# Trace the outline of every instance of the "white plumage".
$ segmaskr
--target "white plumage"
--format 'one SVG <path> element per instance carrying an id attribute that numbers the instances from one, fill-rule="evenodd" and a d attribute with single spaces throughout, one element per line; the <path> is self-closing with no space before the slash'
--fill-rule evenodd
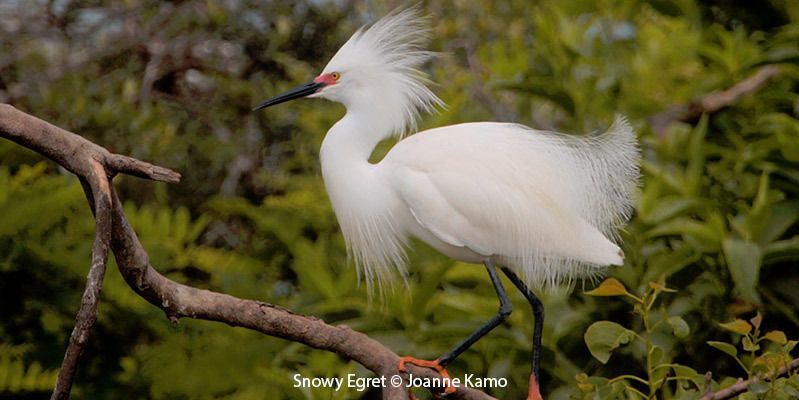
<path id="1" fill-rule="evenodd" d="M 427 37 L 425 21 L 414 7 L 388 16 L 353 35 L 313 81 L 259 104 L 256 110 L 304 96 L 320 97 L 344 103 L 348 113 L 327 132 L 319 154 L 325 185 L 350 252 L 371 290 L 373 282 L 381 285 L 393 276 L 406 274 L 406 247 L 410 237 L 417 237 L 453 259 L 474 263 L 484 263 L 501 303 L 497 315 L 454 348 L 432 362 L 403 356 L 397 368 L 404 370 L 405 362 L 433 368 L 445 375 L 444 367 L 508 316 L 512 308 L 495 269 L 496 264 L 531 304 L 535 321 L 533 337 L 533 364 L 528 399 L 541 400 L 538 372 L 544 311 L 542 303 L 527 286 L 549 286 L 558 282 L 598 274 L 599 267 L 623 264 L 623 252 L 613 241 L 617 228 L 629 218 L 632 210 L 631 195 L 637 184 L 639 155 L 635 134 L 625 118 L 618 116 L 605 134 L 592 137 L 578 137 L 536 130 L 518 124 L 485 122 L 454 125 L 419 132 L 398 142 L 379 163 L 369 163 L 370 155 L 381 140 L 414 131 L 420 112 L 429 112 L 444 104 L 427 88 L 425 75 L 418 69 L 432 54 L 422 49 Z"/>
<path id="2" fill-rule="evenodd" d="M 542 131 L 511 123 L 467 123 L 428 130 L 400 140 L 378 164 L 369 163 L 369 157 L 380 140 L 414 131 L 420 112 L 430 112 L 444 103 L 426 86 L 427 78 L 418 68 L 433 55 L 421 48 L 427 41 L 426 21 L 415 7 L 390 15 L 355 33 L 337 52 L 320 75 L 311 82 L 260 104 L 256 110 L 303 96 L 319 97 L 343 103 L 348 113 L 327 132 L 320 151 L 323 178 L 350 253 L 368 284 L 386 282 L 394 276 L 406 274 L 406 246 L 411 236 L 419 238 L 453 259 L 476 263 L 488 261 L 515 269 L 530 286 L 548 286 L 563 280 L 598 274 L 598 267 L 623 263 L 623 253 L 613 241 L 616 229 L 629 218 L 632 209 L 631 194 L 637 183 L 639 154 L 634 133 L 628 122 L 619 115 L 605 134 L 593 137 L 578 137 Z"/>
<path id="3" fill-rule="evenodd" d="M 560 280 L 595 274 L 595 266 L 622 265 L 622 250 L 607 238 L 631 211 L 629 194 L 635 185 L 635 148 L 632 129 L 620 116 L 605 135 L 590 139 L 580 139 L 555 133 L 535 131 L 521 125 L 496 123 L 473 123 L 450 126 L 422 132 L 402 141 L 375 167 L 391 185 L 414 219 L 404 229 L 419 237 L 450 257 L 469 262 L 480 262 L 491 256 L 496 264 L 516 267 L 530 284 L 553 284 Z"/>
<path id="4" fill-rule="evenodd" d="M 340 81 L 312 95 L 344 103 L 348 114 L 331 128 L 323 142 L 320 155 L 324 180 L 351 255 L 368 283 L 389 281 L 394 271 L 405 274 L 405 244 L 414 235 L 453 259 L 478 263 L 490 257 L 498 264 L 509 265 L 521 273 L 529 285 L 540 286 L 597 273 L 596 267 L 623 263 L 622 251 L 611 240 L 617 227 L 628 219 L 632 208 L 631 193 L 637 185 L 639 155 L 633 130 L 621 115 L 604 135 L 584 138 L 534 130 L 514 123 L 470 123 L 425 130 L 398 142 L 377 165 L 367 161 L 378 142 L 392 135 L 400 135 L 413 128 L 420 111 L 430 111 L 442 102 L 425 85 L 425 77 L 417 68 L 433 54 L 420 49 L 428 34 L 415 8 L 385 17 L 368 29 L 361 29 L 346 42 L 324 69 L 323 74 L 340 73 Z"/>
<path id="5" fill-rule="evenodd" d="M 420 112 L 432 112 L 436 107 L 445 105 L 426 85 L 428 78 L 417 68 L 436 54 L 423 49 L 429 38 L 428 18 L 420 16 L 416 7 L 384 17 L 367 29 L 362 27 L 340 48 L 323 70 L 323 73 L 341 72 L 341 80 L 335 85 L 328 87 L 310 97 L 321 97 L 341 102 L 350 110 L 366 102 L 370 113 L 380 116 L 379 134 L 386 130 L 399 136 L 415 131 Z"/>

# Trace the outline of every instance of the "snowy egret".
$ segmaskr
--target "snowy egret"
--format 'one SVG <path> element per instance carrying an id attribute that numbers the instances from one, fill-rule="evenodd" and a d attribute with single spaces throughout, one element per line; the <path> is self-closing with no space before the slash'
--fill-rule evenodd
<path id="1" fill-rule="evenodd" d="M 395 273 L 406 274 L 405 246 L 412 235 L 446 255 L 459 261 L 484 264 L 500 300 L 498 314 L 450 351 L 432 362 L 402 356 L 400 370 L 408 363 L 434 368 L 446 375 L 445 366 L 509 316 L 512 308 L 497 272 L 495 264 L 523 294 L 534 310 L 532 369 L 528 399 L 539 399 L 539 368 L 544 311 L 543 304 L 527 286 L 542 287 L 571 279 L 595 275 L 606 265 L 622 265 L 624 254 L 613 241 L 616 229 L 628 219 L 632 210 L 631 193 L 637 185 L 639 152 L 633 130 L 624 118 L 619 115 L 605 134 L 586 138 L 535 130 L 519 124 L 489 122 L 467 123 L 427 130 L 399 140 L 381 161 L 370 164 L 369 157 L 380 140 L 414 131 L 420 112 L 430 112 L 444 103 L 426 87 L 427 78 L 418 68 L 433 54 L 423 50 L 429 31 L 417 7 L 389 14 L 372 25 L 360 29 L 340 48 L 316 79 L 255 106 L 254 111 L 300 97 L 319 97 L 345 104 L 347 114 L 328 131 L 321 146 L 320 157 L 324 182 L 349 250 L 367 283 L 383 284 Z"/>

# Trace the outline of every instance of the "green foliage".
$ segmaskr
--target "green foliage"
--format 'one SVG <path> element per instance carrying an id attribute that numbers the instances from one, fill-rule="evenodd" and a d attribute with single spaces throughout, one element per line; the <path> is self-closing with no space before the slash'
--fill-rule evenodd
<path id="1" fill-rule="evenodd" d="M 7 395 L 20 394 L 34 392 L 42 392 L 52 390 L 59 370 L 44 370 L 39 362 L 34 361 L 29 364 L 26 363 L 23 357 L 28 350 L 28 346 L 20 345 L 16 345 L 0 344 L 0 395 Z"/>
<path id="2" fill-rule="evenodd" d="M 585 341 L 588 348 L 592 355 L 598 360 L 604 364 L 609 360 L 612 351 L 619 347 L 628 343 L 634 338 L 634 332 L 627 329 L 616 323 L 609 321 L 598 321 L 589 326 L 585 333 Z"/>
<path id="3" fill-rule="evenodd" d="M 590 291 L 540 293 L 546 305 L 542 386 L 547 398 L 690 398 L 704 389 L 700 373 L 713 371 L 714 388 L 726 386 L 737 377 L 771 371 L 790 351 L 791 338 L 799 337 L 799 271 L 794 267 L 799 259 L 799 94 L 799 14 L 789 1 L 769 0 L 753 6 L 688 0 L 515 1 L 428 1 L 422 6 L 434 16 L 432 49 L 446 53 L 428 67 L 448 108 L 424 121 L 425 127 L 483 119 L 519 122 L 538 128 L 574 132 L 601 130 L 617 111 L 629 116 L 641 134 L 644 175 L 633 220 L 621 233 L 627 263 L 607 272 L 612 277 Z M 159 271 L 180 282 L 272 303 L 363 331 L 401 354 L 436 358 L 496 312 L 497 299 L 482 268 L 451 261 L 417 242 L 410 256 L 411 275 L 371 303 L 351 264 L 319 175 L 317 152 L 324 133 L 343 112 L 340 106 L 308 100 L 252 115 L 248 109 L 258 101 L 315 75 L 342 42 L 361 24 L 387 12 L 393 2 L 355 2 L 350 10 L 335 2 L 284 2 L 195 0 L 168 2 L 113 0 L 97 5 L 80 2 L 17 2 L 22 11 L 0 9 L 0 99 L 117 151 L 182 171 L 181 185 L 164 185 L 120 176 L 115 181 L 129 218 Z M 76 383 L 74 398 L 189 399 L 315 399 L 378 398 L 378 392 L 295 389 L 291 376 L 333 377 L 370 372 L 334 355 L 227 326 L 188 319 L 172 326 L 159 311 L 133 293 L 112 267 L 106 277 L 98 324 Z M 73 177 L 16 144 L 2 141 L 0 151 L 0 342 L 23 348 L 22 371 L 56 369 L 62 359 L 88 268 L 94 225 L 81 188 Z M 508 378 L 510 386 L 490 392 L 500 398 L 521 398 L 527 388 L 533 313 L 520 295 L 511 293 L 515 309 L 509 320 L 452 363 L 451 373 Z M 738 83 L 764 65 L 778 65 L 782 73 L 729 107 L 656 135 L 645 122 L 650 115 Z M 748 396 L 776 398 L 797 389 L 797 375 L 756 386 Z M 756 309 L 764 315 L 768 330 L 749 320 Z M 378 161 L 390 142 L 374 152 Z"/>
<path id="4" fill-rule="evenodd" d="M 634 354 L 647 366 L 643 377 L 631 374 L 623 374 L 613 378 L 590 377 L 585 373 L 577 374 L 576 379 L 583 398 L 624 399 L 698 399 L 707 387 L 714 391 L 736 383 L 735 379 L 725 379 L 720 382 L 709 381 L 693 368 L 675 362 L 671 354 L 675 351 L 674 341 L 683 341 L 689 338 L 690 327 L 681 316 L 667 316 L 662 308 L 657 311 L 656 302 L 661 294 L 679 292 L 665 287 L 663 280 L 650 283 L 640 298 L 631 294 L 615 279 L 609 278 L 596 289 L 585 293 L 594 296 L 626 296 L 632 299 L 633 313 L 640 316 L 643 330 L 636 332 L 611 321 L 598 321 L 591 324 L 585 332 L 585 343 L 593 357 L 603 364 L 608 363 L 612 351 L 633 342 L 642 346 L 643 354 Z M 748 322 L 740 319 L 718 324 L 720 328 L 741 336 L 740 344 L 746 353 L 745 359 L 739 356 L 738 348 L 734 344 L 721 341 L 707 341 L 708 345 L 732 357 L 745 371 L 749 380 L 757 377 L 761 380 L 751 385 L 747 396 L 753 399 L 792 399 L 797 391 L 795 375 L 781 376 L 779 368 L 786 368 L 793 358 L 791 353 L 799 341 L 788 339 L 784 332 L 775 329 L 762 334 L 760 328 L 763 318 L 759 313 Z M 602 288 L 614 288 L 614 295 Z"/>
<path id="5" fill-rule="evenodd" d="M 668 311 L 655 307 L 660 294 L 677 292 L 666 287 L 663 278 L 656 282 L 650 282 L 640 297 L 630 293 L 621 285 L 617 295 L 626 295 L 633 302 L 633 313 L 639 316 L 642 323 L 642 331 L 636 332 L 611 321 L 596 321 L 586 329 L 585 342 L 593 356 L 603 364 L 608 363 L 612 351 L 628 343 L 641 346 L 641 352 L 633 355 L 645 366 L 645 377 L 628 374 L 624 374 L 612 379 L 590 378 L 585 374 L 577 375 L 577 381 L 585 399 L 598 395 L 602 398 L 681 398 L 687 394 L 699 395 L 702 389 L 702 380 L 700 375 L 691 367 L 678 364 L 673 362 L 672 352 L 677 343 L 687 338 L 690 333 L 690 328 L 685 320 L 677 315 L 669 316 Z M 673 393 L 667 382 L 676 382 L 676 389 Z M 615 279 L 608 279 L 614 287 L 620 285 Z M 596 291 L 585 294 L 597 296 Z M 607 285 L 604 281 L 599 288 Z"/>
<path id="6" fill-rule="evenodd" d="M 787 366 L 792 360 L 791 353 L 799 342 L 795 340 L 788 340 L 786 334 L 779 330 L 772 330 L 765 333 L 761 332 L 760 327 L 763 319 L 759 313 L 750 320 L 751 324 L 743 320 L 739 319 L 726 323 L 719 324 L 720 327 L 735 334 L 740 335 L 741 340 L 740 344 L 748 356 L 745 360 L 740 357 L 737 349 L 734 345 L 723 342 L 709 341 L 708 344 L 722 351 L 733 358 L 745 371 L 750 379 L 755 376 L 762 375 L 773 377 L 777 374 L 779 369 Z M 765 349 L 768 343 L 774 344 L 769 350 Z M 777 383 L 774 379 L 772 386 Z"/>

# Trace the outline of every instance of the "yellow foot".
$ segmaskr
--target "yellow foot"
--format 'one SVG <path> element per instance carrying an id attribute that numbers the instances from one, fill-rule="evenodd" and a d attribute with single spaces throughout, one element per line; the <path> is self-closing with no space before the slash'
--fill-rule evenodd
<path id="1" fill-rule="evenodd" d="M 428 360 L 422 360 L 411 357 L 400 357 L 398 365 L 399 371 L 406 372 L 405 364 L 410 364 L 422 367 L 430 368 L 436 370 L 442 377 L 446 379 L 446 382 L 450 382 L 451 380 L 449 375 L 445 368 L 440 364 L 438 359 L 430 361 Z M 444 390 L 444 394 L 450 394 L 455 392 L 455 388 L 448 384 Z M 413 400 L 413 395 L 410 396 Z"/>
<path id="2" fill-rule="evenodd" d="M 543 400 L 543 399 L 540 393 L 539 387 L 534 375 L 532 373 L 530 376 L 528 393 L 527 400 Z"/>

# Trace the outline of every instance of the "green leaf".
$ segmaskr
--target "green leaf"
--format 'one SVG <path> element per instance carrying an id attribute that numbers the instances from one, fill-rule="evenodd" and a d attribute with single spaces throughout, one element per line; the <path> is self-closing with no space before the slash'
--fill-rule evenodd
<path id="1" fill-rule="evenodd" d="M 612 351 L 621 346 L 630 342 L 635 336 L 634 332 L 616 323 L 609 321 L 599 321 L 592 324 L 586 331 L 584 338 L 586 345 L 593 356 L 598 360 L 604 364 L 609 360 Z"/>
<path id="2" fill-rule="evenodd" d="M 648 282 L 656 280 L 660 276 L 670 276 L 692 264 L 701 258 L 701 252 L 697 249 L 687 245 L 676 248 L 671 248 L 667 251 L 663 251 L 653 254 L 648 257 L 648 267 L 639 281 Z"/>
<path id="3" fill-rule="evenodd" d="M 752 341 L 749 336 L 744 336 L 742 339 L 742 345 L 745 351 L 749 351 L 750 352 L 756 351 L 760 349 L 760 346 Z"/>
<path id="4" fill-rule="evenodd" d="M 645 232 L 645 236 L 649 239 L 655 238 L 661 236 L 682 236 L 695 239 L 708 248 L 717 249 L 721 239 L 713 228 L 710 223 L 703 223 L 687 217 L 679 217 L 660 224 Z"/>
<path id="5" fill-rule="evenodd" d="M 794 237 L 794 238 L 776 241 L 773 242 L 764 247 L 764 252 L 763 256 L 764 260 L 764 264 L 772 264 L 787 260 L 791 260 L 799 258 L 799 237 Z"/>
<path id="6" fill-rule="evenodd" d="M 725 323 L 719 323 L 719 326 L 724 329 L 738 334 L 745 335 L 751 332 L 752 326 L 747 322 L 741 319 L 736 319 L 732 321 Z"/>
<path id="7" fill-rule="evenodd" d="M 787 337 L 786 336 L 784 332 L 777 330 L 772 330 L 774 331 L 770 331 L 763 336 L 763 338 L 779 344 L 784 345 L 788 343 Z"/>
<path id="8" fill-rule="evenodd" d="M 690 332 L 690 328 L 684 319 L 678 316 L 672 316 L 667 319 L 668 324 L 671 326 L 672 331 L 675 336 L 682 339 L 687 337 Z"/>
<path id="9" fill-rule="evenodd" d="M 768 383 L 761 381 L 756 381 L 751 383 L 748 387 L 749 392 L 756 394 L 762 394 L 766 393 L 769 389 L 769 387 Z"/>
<path id="10" fill-rule="evenodd" d="M 742 393 L 738 398 L 738 400 L 758 400 L 758 396 L 755 394 L 751 392 L 744 392 L 746 393 Z"/>
<path id="11" fill-rule="evenodd" d="M 733 357 L 737 357 L 737 349 L 732 345 L 728 343 L 715 341 L 708 341 L 707 344 Z"/>
<path id="12" fill-rule="evenodd" d="M 793 399 L 799 398 L 799 390 L 788 384 L 786 384 L 782 386 L 782 390 L 787 396 L 788 394 L 788 398 L 795 398 Z"/>
<path id="13" fill-rule="evenodd" d="M 771 243 L 777 240 L 799 220 L 799 203 L 793 202 L 784 202 L 786 203 L 775 204 L 768 207 L 768 220 L 763 230 L 760 235 L 760 244 L 766 244 Z"/>
<path id="14" fill-rule="evenodd" d="M 786 114 L 780 113 L 774 113 L 767 116 L 772 132 L 776 132 L 776 136 L 779 143 L 779 150 L 786 159 L 793 162 L 799 162 L 799 121 Z"/>
<path id="15" fill-rule="evenodd" d="M 663 359 L 664 353 L 663 349 L 661 347 L 654 345 L 653 344 L 649 352 L 651 362 L 655 365 L 660 364 Z M 658 370 L 661 371 L 666 371 L 664 370 Z"/>
<path id="16" fill-rule="evenodd" d="M 756 291 L 762 259 L 762 251 L 758 245 L 748 241 L 732 238 L 726 238 L 723 242 L 723 249 L 728 268 L 737 289 L 742 298 L 755 303 L 759 303 L 759 297 Z"/>
<path id="17" fill-rule="evenodd" d="M 705 164 L 705 154 L 703 150 L 708 124 L 708 118 L 707 114 L 703 114 L 691 135 L 690 142 L 687 149 L 689 161 L 685 173 L 685 184 L 683 188 L 683 193 L 688 196 L 694 196 L 698 194 L 701 187 L 701 182 Z"/>
<path id="18" fill-rule="evenodd" d="M 601 283 L 595 288 L 585 293 L 586 295 L 593 296 L 616 296 L 627 295 L 628 293 L 625 287 L 621 282 L 616 279 L 612 278 L 608 278 Z"/>
<path id="19" fill-rule="evenodd" d="M 674 364 L 672 368 L 675 377 L 685 379 L 689 379 L 693 382 L 696 387 L 704 387 L 704 375 L 700 374 L 692 368 L 684 365 Z"/>
<path id="20" fill-rule="evenodd" d="M 657 198 L 657 202 L 653 202 L 652 209 L 640 218 L 645 222 L 653 225 L 670 219 L 677 216 L 687 214 L 688 212 L 701 207 L 703 203 L 698 199 L 674 195 L 672 196 Z"/>

